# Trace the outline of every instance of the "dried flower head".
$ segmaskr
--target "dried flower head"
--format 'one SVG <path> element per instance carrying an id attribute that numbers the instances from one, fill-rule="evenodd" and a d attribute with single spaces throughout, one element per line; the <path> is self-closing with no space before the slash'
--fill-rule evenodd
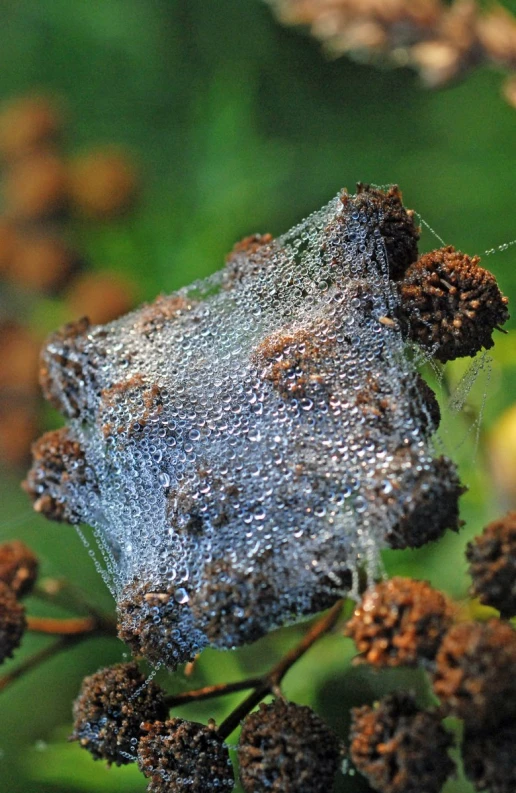
<path id="1" fill-rule="evenodd" d="M 41 353 L 40 384 L 45 398 L 59 411 L 69 418 L 77 417 L 84 407 L 85 389 L 93 381 L 90 371 L 85 369 L 85 360 L 84 353 L 91 324 L 86 316 L 67 324 L 57 331 L 50 335 Z"/>
<path id="2" fill-rule="evenodd" d="M 489 791 L 489 793 L 513 793 L 516 789 L 516 722 L 512 721 L 499 727 L 494 731 L 476 732 L 467 730 L 463 740 L 462 751 L 465 773 L 477 791 Z"/>
<path id="3" fill-rule="evenodd" d="M 410 450 L 402 446 L 396 453 L 392 466 L 397 474 L 396 478 L 387 483 L 387 487 L 381 484 L 379 488 L 379 497 L 385 501 L 401 502 L 401 513 L 398 520 L 387 533 L 386 540 L 392 549 L 416 548 L 439 539 L 448 528 L 457 532 L 460 526 L 458 499 L 467 490 L 460 482 L 455 465 L 447 458 L 443 456 L 433 459 L 423 467 L 417 466 Z M 409 475 L 414 479 L 414 471 L 418 471 L 413 488 L 400 498 L 404 476 Z"/>
<path id="4" fill-rule="evenodd" d="M 35 511 L 54 521 L 61 522 L 77 523 L 79 518 L 68 497 L 67 489 L 71 484 L 78 485 L 86 481 L 84 454 L 80 444 L 71 437 L 68 427 L 46 433 L 33 444 L 32 449 L 33 460 L 32 465 L 22 486 L 32 499 Z"/>
<path id="5" fill-rule="evenodd" d="M 390 277 L 394 280 L 401 278 L 409 265 L 417 259 L 420 230 L 414 223 L 414 211 L 406 210 L 402 202 L 402 194 L 398 186 L 394 185 L 386 191 L 358 182 L 356 195 L 351 202 L 347 192 L 343 193 L 342 200 L 345 206 L 350 205 L 353 212 L 364 216 L 364 222 L 372 223 L 379 228 L 387 256 Z"/>
<path id="6" fill-rule="evenodd" d="M 511 617 L 516 615 L 516 511 L 512 511 L 503 517 L 490 523 L 481 534 L 468 544 L 466 551 L 466 556 L 470 564 L 469 572 L 472 578 L 471 594 L 479 599 L 484 604 L 498 609 L 503 617 Z"/>
<path id="7" fill-rule="evenodd" d="M 477 730 L 498 725 L 502 720 L 516 716 L 516 633 L 510 625 L 496 620 L 485 623 L 465 622 L 453 626 L 445 636 L 436 657 L 436 669 L 433 682 L 434 693 L 440 698 L 444 713 L 463 719 L 470 728 Z"/>
<path id="8" fill-rule="evenodd" d="M 433 660 L 444 634 L 451 624 L 453 617 L 452 605 L 443 594 L 430 586 L 427 582 L 398 577 L 376 584 L 366 592 L 346 627 L 346 635 L 353 639 L 360 654 L 359 659 L 375 666 L 415 665 Z"/>
<path id="9" fill-rule="evenodd" d="M 250 714 L 244 721 L 238 747 L 238 755 L 242 787 L 246 793 L 259 793 L 266 790 L 274 793 L 326 793 L 330 790 L 342 756 L 342 746 L 336 735 L 310 708 L 278 699 L 269 704 L 261 704 L 259 710 Z"/>
<path id="10" fill-rule="evenodd" d="M 142 733 L 140 728 L 143 721 L 165 719 L 168 712 L 164 697 L 164 692 L 154 682 L 148 682 L 135 663 L 131 662 L 108 667 L 84 679 L 80 693 L 74 704 L 74 730 L 70 740 L 76 740 L 97 759 L 104 759 L 117 765 L 123 765 L 136 760 L 138 741 Z"/>
<path id="11" fill-rule="evenodd" d="M 0 117 L 0 152 L 3 157 L 9 160 L 24 156 L 54 143 L 61 130 L 63 120 L 59 110 L 50 98 L 43 96 L 24 96 L 13 100 L 3 107 Z"/>
<path id="12" fill-rule="evenodd" d="M 18 540 L 14 540 L 0 544 L 0 581 L 6 584 L 14 593 L 19 598 L 25 596 L 32 590 L 37 578 L 39 563 L 38 559 L 34 552 L 22 542 Z"/>
<path id="13" fill-rule="evenodd" d="M 460 357 L 473 356 L 482 348 L 488 349 L 493 346 L 492 333 L 494 328 L 504 324 L 508 318 L 507 299 L 502 294 L 493 275 L 479 266 L 479 257 L 472 257 L 455 250 L 451 245 L 423 255 L 409 267 L 400 285 L 401 319 L 406 334 L 440 361 L 445 362 Z"/>
<path id="14" fill-rule="evenodd" d="M 125 153 L 114 148 L 89 152 L 72 164 L 70 175 L 70 188 L 72 199 L 79 211 L 89 217 L 96 219 L 108 219 L 119 215 L 131 207 L 135 200 L 139 185 L 139 178 L 134 164 Z"/>
<path id="15" fill-rule="evenodd" d="M 32 221 L 53 218 L 61 214 L 66 207 L 68 198 L 68 176 L 65 164 L 58 156 L 49 152 L 42 152 L 20 160 L 14 164 L 8 173 L 4 185 L 5 200 L 9 214 L 22 221 Z"/>
<path id="16" fill-rule="evenodd" d="M 25 609 L 18 601 L 15 592 L 4 582 L 0 580 L 0 664 L 6 659 L 12 657 L 13 651 L 19 646 L 26 627 L 25 613 Z"/>
<path id="17" fill-rule="evenodd" d="M 228 751 L 223 742 L 213 727 L 180 719 L 172 719 L 164 722 L 147 723 L 143 726 L 145 733 L 140 741 L 138 749 L 138 766 L 145 776 L 150 779 L 147 789 L 150 793 L 220 793 L 234 789 L 234 777 Z"/>
<path id="18" fill-rule="evenodd" d="M 448 755 L 448 750 L 452 744 L 452 738 L 443 727 L 436 714 L 418 708 L 413 697 L 409 693 L 401 692 L 385 697 L 373 706 L 363 706 L 352 710 L 350 756 L 355 766 L 368 780 L 373 789 L 385 793 L 439 793 L 447 778 L 454 771 L 454 764 Z"/>

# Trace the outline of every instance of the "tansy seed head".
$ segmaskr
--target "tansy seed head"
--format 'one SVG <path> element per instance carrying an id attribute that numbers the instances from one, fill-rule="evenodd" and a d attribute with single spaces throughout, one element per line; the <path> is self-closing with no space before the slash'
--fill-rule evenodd
<path id="1" fill-rule="evenodd" d="M 6 659 L 12 657 L 13 651 L 19 646 L 26 627 L 25 612 L 24 608 L 17 600 L 15 592 L 4 582 L 0 580 L 0 664 Z"/>
<path id="2" fill-rule="evenodd" d="M 39 564 L 38 559 L 34 553 L 22 542 L 18 540 L 14 540 L 0 544 L 0 580 L 10 587 L 14 594 L 19 598 L 28 594 L 33 587 L 37 577 Z"/>
<path id="3" fill-rule="evenodd" d="M 97 759 L 106 759 L 110 764 L 123 765 L 135 760 L 138 741 L 141 735 L 140 724 L 145 721 L 166 718 L 168 711 L 164 697 L 164 692 L 155 683 L 146 681 L 145 677 L 139 670 L 135 662 L 120 664 L 103 669 L 84 679 L 80 693 L 74 704 L 74 731 L 70 740 L 76 740 Z"/>
<path id="4" fill-rule="evenodd" d="M 469 571 L 472 578 L 471 594 L 479 598 L 482 604 L 497 608 L 503 617 L 511 617 L 516 615 L 516 511 L 512 511 L 502 518 L 494 521 L 487 526 L 481 534 L 468 544 L 466 551 L 466 556 L 470 564 Z"/>

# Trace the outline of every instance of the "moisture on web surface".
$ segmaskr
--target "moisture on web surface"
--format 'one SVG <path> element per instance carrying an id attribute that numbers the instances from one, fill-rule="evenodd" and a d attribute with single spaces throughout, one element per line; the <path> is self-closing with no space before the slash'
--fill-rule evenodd
<path id="1" fill-rule="evenodd" d="M 63 329 L 50 338 L 42 357 L 42 384 L 46 395 L 68 419 L 67 429 L 45 435 L 35 450 L 35 461 L 26 484 L 38 510 L 55 519 L 89 523 L 97 530 L 118 605 L 121 636 L 152 661 L 175 665 L 208 644 L 228 648 L 257 638 L 276 626 L 325 608 L 350 589 L 361 565 L 373 569 L 381 547 L 417 546 L 458 525 L 457 500 L 461 490 L 453 463 L 434 454 L 430 438 L 440 419 L 434 395 L 420 377 L 406 348 L 401 285 L 409 266 L 417 260 L 418 231 L 396 188 L 384 192 L 360 186 L 356 196 L 344 192 L 281 238 L 255 235 L 237 245 L 220 272 L 104 326 L 90 327 L 86 319 Z"/>

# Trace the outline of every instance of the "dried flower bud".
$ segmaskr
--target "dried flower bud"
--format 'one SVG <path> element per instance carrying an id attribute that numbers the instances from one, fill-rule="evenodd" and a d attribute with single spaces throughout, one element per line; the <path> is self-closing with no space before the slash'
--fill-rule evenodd
<path id="1" fill-rule="evenodd" d="M 135 167 L 126 154 L 113 148 L 105 150 L 93 151 L 80 158 L 72 165 L 70 178 L 72 199 L 83 214 L 92 218 L 108 219 L 119 215 L 131 207 L 134 202 L 138 186 L 138 178 Z"/>
<path id="2" fill-rule="evenodd" d="M 15 592 L 4 582 L 0 580 L 0 664 L 6 659 L 12 657 L 14 650 L 19 646 L 26 627 L 25 612 L 24 608 L 18 601 Z"/>
<path id="3" fill-rule="evenodd" d="M 87 477 L 83 451 L 80 445 L 71 435 L 67 427 L 44 433 L 32 446 L 33 463 L 22 486 L 32 499 L 34 510 L 42 514 L 49 519 L 59 522 L 77 523 L 81 519 L 68 498 L 70 486 L 82 486 L 86 481 Z"/>
<path id="4" fill-rule="evenodd" d="M 7 175 L 4 187 L 5 199 L 9 214 L 21 220 L 37 220 L 57 216 L 66 208 L 68 197 L 68 176 L 64 162 L 54 154 L 46 152 L 31 156 L 18 162 L 12 167 Z"/>
<path id="5" fill-rule="evenodd" d="M 64 287 L 80 266 L 79 256 L 74 252 L 58 237 L 40 235 L 24 236 L 20 241 L 13 258 L 9 274 L 9 279 L 22 287 L 54 294 Z"/>
<path id="6" fill-rule="evenodd" d="M 394 280 L 401 278 L 410 264 L 416 261 L 418 254 L 418 243 L 420 231 L 414 222 L 414 211 L 404 209 L 402 202 L 402 194 L 397 185 L 392 186 L 386 191 L 381 190 L 362 183 L 357 183 L 357 195 L 352 198 L 347 193 L 343 194 L 342 201 L 352 212 L 362 214 L 365 222 L 370 223 L 378 227 L 383 241 L 388 263 L 390 277 Z"/>
<path id="7" fill-rule="evenodd" d="M 467 730 L 464 736 L 462 749 L 464 769 L 467 776 L 477 791 L 489 791 L 489 793 L 513 793 L 516 788 L 516 722 L 512 721 L 497 728 L 495 732 L 489 731 L 480 733 Z"/>
<path id="8" fill-rule="evenodd" d="M 18 540 L 14 540 L 0 544 L 0 581 L 6 584 L 14 593 L 19 598 L 28 594 L 32 589 L 37 578 L 39 563 L 37 556 L 22 542 Z"/>
<path id="9" fill-rule="evenodd" d="M 427 350 L 440 361 L 445 362 L 460 357 L 473 356 L 482 348 L 488 349 L 493 346 L 492 333 L 494 328 L 502 324 L 508 319 L 507 300 L 500 291 L 493 275 L 479 266 L 479 257 L 470 257 L 449 246 L 423 255 L 409 267 L 399 288 L 401 303 L 401 321 L 407 336 Z"/>
<path id="10" fill-rule="evenodd" d="M 228 751 L 215 729 L 198 723 L 177 719 L 172 719 L 167 721 L 143 724 L 146 734 L 141 738 L 138 749 L 138 764 L 141 771 L 150 781 L 147 789 L 148 793 L 212 793 L 232 790 L 234 786 L 234 778 Z"/>
<path id="11" fill-rule="evenodd" d="M 66 294 L 66 302 L 74 316 L 82 316 L 87 315 L 92 324 L 101 324 L 109 322 L 128 312 L 134 306 L 134 288 L 128 280 L 118 274 L 105 272 L 106 273 L 86 273 L 74 280 Z"/>
<path id="12" fill-rule="evenodd" d="M 239 741 L 238 754 L 241 782 L 245 793 L 260 793 L 265 790 L 277 793 L 327 793 L 332 787 L 342 754 L 342 745 L 331 729 L 310 708 L 278 699 L 270 704 L 261 704 L 259 710 L 252 713 L 245 719 Z"/>
<path id="13" fill-rule="evenodd" d="M 371 707 L 365 706 L 353 709 L 352 716 L 350 755 L 355 766 L 368 780 L 373 789 L 385 793 L 438 793 L 454 769 L 454 764 L 447 753 L 453 741 L 441 724 L 436 714 L 418 709 L 412 695 L 401 691 L 386 697 Z"/>
<path id="14" fill-rule="evenodd" d="M 452 627 L 445 636 L 436 658 L 436 669 L 433 682 L 434 693 L 440 698 L 444 712 L 462 719 L 475 730 L 497 725 L 503 720 L 516 715 L 516 633 L 510 625 L 496 620 L 485 623 L 465 622 Z"/>
<path id="15" fill-rule="evenodd" d="M 346 635 L 353 639 L 361 656 L 360 660 L 376 666 L 390 666 L 413 665 L 433 661 L 444 634 L 451 624 L 453 616 L 452 606 L 445 596 L 425 582 L 406 578 L 396 577 L 388 581 L 381 582 L 366 592 L 346 627 Z"/>
<path id="16" fill-rule="evenodd" d="M 387 490 L 382 486 L 377 493 L 383 501 L 400 503 L 400 516 L 398 521 L 388 532 L 385 539 L 392 549 L 416 548 L 439 539 L 448 528 L 456 532 L 460 526 L 458 500 L 466 488 L 461 485 L 455 465 L 447 458 L 443 456 L 434 459 L 422 468 L 417 465 L 409 448 L 401 447 L 396 454 L 392 465 L 397 474 L 398 487 L 395 478 L 388 482 Z M 411 489 L 400 487 L 407 475 L 414 483 Z"/>
<path id="17" fill-rule="evenodd" d="M 62 120 L 61 115 L 51 99 L 43 96 L 24 96 L 13 100 L 4 107 L 0 115 L 0 153 L 7 159 L 12 159 L 32 153 L 36 150 L 53 143 L 58 136 L 62 126 Z"/>
<path id="18" fill-rule="evenodd" d="M 111 764 L 122 765 L 135 761 L 137 757 L 137 746 L 141 733 L 141 724 L 145 721 L 166 718 L 168 711 L 162 689 L 152 681 L 148 682 L 135 663 L 131 662 L 105 668 L 84 679 L 80 693 L 74 704 L 74 731 L 70 739 L 79 741 L 80 745 L 89 751 L 95 759 L 105 759 Z"/>
<path id="19" fill-rule="evenodd" d="M 471 594 L 480 599 L 481 603 L 498 609 L 503 617 L 511 617 L 516 615 L 516 511 L 512 511 L 502 518 L 494 521 L 487 526 L 481 534 L 467 545 L 466 556 L 470 564 L 469 572 L 472 578 Z"/>
<path id="20" fill-rule="evenodd" d="M 157 591 L 150 584 L 142 584 L 138 579 L 126 585 L 119 596 L 117 607 L 119 637 L 130 646 L 134 655 L 144 657 L 154 664 L 163 663 L 173 670 L 178 664 L 191 660 L 204 645 L 203 637 L 193 626 L 190 619 L 189 630 L 179 636 L 178 625 L 188 611 L 187 603 L 189 596 L 185 589 L 181 588 Z"/>

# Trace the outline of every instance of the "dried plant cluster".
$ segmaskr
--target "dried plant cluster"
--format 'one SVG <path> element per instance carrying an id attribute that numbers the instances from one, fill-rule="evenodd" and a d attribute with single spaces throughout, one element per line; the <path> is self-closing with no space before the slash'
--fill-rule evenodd
<path id="1" fill-rule="evenodd" d="M 235 780 L 226 740 L 242 724 L 238 750 L 240 780 L 245 793 L 300 793 L 329 791 L 345 756 L 379 793 L 437 793 L 456 768 L 448 753 L 454 739 L 441 722 L 449 714 L 465 721 L 463 752 L 466 772 L 480 791 L 513 792 L 514 760 L 509 748 L 516 729 L 516 632 L 502 619 L 460 622 L 461 610 L 426 582 L 397 578 L 368 587 L 343 631 L 358 647 L 357 661 L 374 667 L 419 666 L 430 679 L 439 707 L 422 707 L 403 690 L 354 710 L 349 746 L 310 709 L 286 700 L 280 684 L 290 668 L 318 639 L 338 625 L 344 594 L 362 592 L 362 567 L 373 581 L 381 548 L 418 547 L 460 527 L 458 501 L 463 489 L 452 461 L 436 454 L 432 438 L 441 417 L 435 395 L 416 370 L 417 363 L 433 358 L 443 362 L 493 346 L 492 333 L 508 319 L 507 300 L 479 260 L 448 247 L 418 256 L 419 230 L 395 187 L 384 190 L 360 184 L 354 196 L 345 191 L 282 238 L 255 234 L 235 246 L 221 272 L 104 326 L 92 326 L 86 317 L 52 334 L 41 354 L 40 380 L 45 396 L 67 418 L 67 426 L 44 435 L 33 448 L 33 463 L 24 485 L 38 512 L 53 520 L 75 524 L 87 520 L 94 528 L 105 563 L 104 576 L 117 598 L 117 625 L 86 605 L 89 616 L 55 621 L 27 616 L 20 600 L 35 584 L 39 563 L 30 550 L 15 541 L 0 547 L 0 653 L 3 660 L 17 648 L 26 629 L 61 636 L 50 652 L 57 652 L 90 635 L 120 635 L 137 656 L 173 669 L 208 644 L 225 649 L 257 640 L 273 627 L 331 607 L 284 657 L 263 676 L 171 695 L 143 675 L 135 661 L 108 667 L 85 679 L 74 707 L 74 741 L 108 764 L 136 763 L 148 781 L 148 793 L 187 793 L 232 790 Z M 513 575 L 516 538 L 513 513 L 492 524 L 468 548 L 474 594 L 509 618 L 514 612 Z M 176 718 L 175 706 L 242 690 L 251 692 L 218 726 Z M 0 679 L 0 691 L 20 675 L 16 669 Z"/>
<path id="2" fill-rule="evenodd" d="M 61 302 L 63 315 L 80 316 L 87 308 L 95 322 L 105 322 L 128 311 L 134 304 L 133 287 L 120 274 L 92 272 L 84 255 L 71 242 L 80 223 L 104 223 L 118 217 L 135 203 L 139 181 L 134 165 L 126 154 L 114 148 L 101 148 L 70 159 L 64 152 L 63 145 L 67 123 L 62 110 L 57 102 L 48 97 L 35 95 L 16 98 L 0 106 L 0 191 L 2 195 L 2 213 L 0 217 L 0 282 L 3 298 L 0 302 L 0 353 L 2 364 L 0 375 L 0 465 L 25 466 L 30 456 L 30 443 L 40 434 L 42 405 L 38 384 L 38 355 L 45 333 L 40 337 L 31 319 L 37 301 L 57 297 Z"/>
<path id="3" fill-rule="evenodd" d="M 282 679 L 297 660 L 329 630 L 339 630 L 342 602 L 312 625 L 301 641 L 261 678 L 211 686 L 171 696 L 144 675 L 134 660 L 103 669 L 85 679 L 73 708 L 74 726 L 72 737 L 96 759 L 118 766 L 135 762 L 148 781 L 148 793 L 207 793 L 233 790 L 235 782 L 226 739 L 241 725 L 237 753 L 240 782 L 245 793 L 328 793 L 343 763 L 352 764 L 377 793 L 439 793 L 457 770 L 449 751 L 458 740 L 442 721 L 449 715 L 464 722 L 461 750 L 466 775 L 478 792 L 513 793 L 516 780 L 514 741 L 516 734 L 516 633 L 512 625 L 493 613 L 487 621 L 464 619 L 464 610 L 424 581 L 397 577 L 373 585 L 364 592 L 342 632 L 356 643 L 358 654 L 354 661 L 376 668 L 421 667 L 435 693 L 438 705 L 420 705 L 412 693 L 397 689 L 378 701 L 353 708 L 349 741 L 335 733 L 312 709 L 286 700 L 281 690 Z M 36 582 L 37 561 L 33 553 L 19 542 L 0 545 L 0 644 L 2 660 L 16 648 L 25 627 L 43 630 L 42 622 L 26 616 L 19 600 Z M 493 533 L 506 539 L 478 569 L 475 560 L 470 567 L 473 595 L 490 569 L 493 576 L 516 555 L 516 537 L 512 531 L 514 512 L 488 525 L 470 548 L 492 542 Z M 174 707 L 250 688 L 251 694 L 218 726 L 212 720 L 206 725 L 174 716 Z M 511 579 L 503 578 L 496 590 L 497 607 L 507 616 L 515 616 Z M 97 624 L 83 629 L 83 637 L 95 630 L 113 634 L 114 625 L 102 624 L 97 616 Z M 0 690 L 16 676 L 0 677 Z M 69 621 L 63 620 L 62 637 L 70 630 Z M 47 632 L 60 633 L 54 619 Z M 269 694 L 275 694 L 271 702 L 261 702 Z"/>
<path id="4" fill-rule="evenodd" d="M 503 88 L 504 96 L 511 105 L 516 106 L 516 20 L 509 10 L 497 4 L 484 8 L 475 0 L 454 0 L 450 4 L 437 0 L 307 0 L 267 0 L 284 24 L 308 26 L 312 34 L 324 44 L 332 55 L 346 55 L 373 62 L 387 62 L 399 66 L 410 66 L 419 72 L 424 84 L 431 88 L 437 88 L 466 75 L 474 68 L 488 63 L 509 73 Z"/>
<path id="5" fill-rule="evenodd" d="M 33 448 L 34 463 L 24 484 L 38 512 L 58 521 L 87 522 L 95 528 L 105 562 L 105 575 L 117 599 L 120 635 L 137 655 L 173 668 L 208 645 L 228 649 L 257 639 L 274 627 L 328 607 L 357 584 L 359 568 L 364 564 L 372 575 L 381 548 L 417 547 L 459 527 L 458 498 L 463 491 L 453 461 L 435 454 L 431 438 L 440 417 L 434 394 L 417 373 L 415 359 L 406 354 L 407 343 L 416 345 L 420 359 L 450 360 L 492 346 L 492 330 L 507 320 L 507 300 L 479 261 L 449 247 L 418 257 L 419 231 L 396 186 L 385 191 L 360 184 L 354 196 L 345 191 L 280 239 L 256 235 L 235 246 L 223 271 L 105 326 L 91 326 L 86 317 L 53 334 L 42 351 L 40 380 L 45 396 L 69 421 L 65 428 L 45 435 Z"/>

